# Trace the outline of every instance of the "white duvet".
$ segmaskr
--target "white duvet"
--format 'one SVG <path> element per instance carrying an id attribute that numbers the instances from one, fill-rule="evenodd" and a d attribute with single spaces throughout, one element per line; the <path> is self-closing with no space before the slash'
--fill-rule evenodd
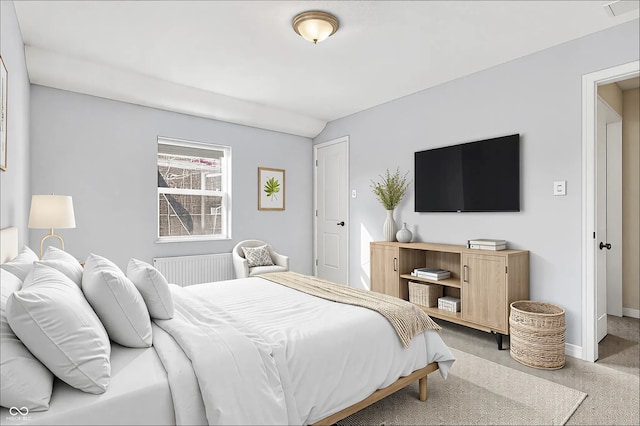
<path id="1" fill-rule="evenodd" d="M 436 331 L 427 331 L 415 337 L 406 350 L 392 326 L 382 315 L 370 310 L 320 299 L 257 277 L 185 287 L 171 286 L 175 305 L 175 317 L 170 320 L 154 320 L 162 330 L 154 327 L 154 345 L 167 371 L 178 424 L 201 424 L 206 417 L 207 424 L 308 424 L 319 420 L 362 400 L 378 389 L 388 386 L 399 378 L 432 362 L 438 362 L 440 374 L 445 378 L 454 358 Z"/>

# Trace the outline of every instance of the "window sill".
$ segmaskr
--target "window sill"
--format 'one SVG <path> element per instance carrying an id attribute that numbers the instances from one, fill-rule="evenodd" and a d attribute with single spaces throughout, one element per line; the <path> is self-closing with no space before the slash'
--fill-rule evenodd
<path id="1" fill-rule="evenodd" d="M 231 240 L 231 237 L 223 236 L 194 236 L 190 237 L 164 237 L 156 239 L 155 243 L 158 244 L 168 243 L 189 242 L 215 241 L 227 241 Z"/>

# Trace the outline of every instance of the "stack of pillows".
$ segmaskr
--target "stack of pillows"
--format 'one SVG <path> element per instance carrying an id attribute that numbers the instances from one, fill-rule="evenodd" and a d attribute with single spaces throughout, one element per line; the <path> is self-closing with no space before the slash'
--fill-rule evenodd
<path id="1" fill-rule="evenodd" d="M 91 253 L 83 266 L 71 255 L 54 247 L 49 247 L 41 260 L 26 246 L 15 259 L 0 266 L 0 407 L 27 407 L 31 411 L 43 411 L 49 408 L 54 376 L 79 390 L 94 394 L 104 393 L 109 385 L 111 369 L 110 365 L 111 341 L 126 347 L 145 348 L 152 346 L 151 319 L 169 319 L 173 317 L 174 307 L 169 284 L 159 271 L 147 263 L 134 259 L 129 262 L 126 275 L 110 260 Z"/>

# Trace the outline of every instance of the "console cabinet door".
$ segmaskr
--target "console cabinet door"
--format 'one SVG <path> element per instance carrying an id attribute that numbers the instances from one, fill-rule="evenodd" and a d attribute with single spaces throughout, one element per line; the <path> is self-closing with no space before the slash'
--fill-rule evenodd
<path id="1" fill-rule="evenodd" d="M 468 254 L 463 254 L 463 268 L 461 306 L 462 316 L 464 320 L 490 327 L 492 330 L 506 334 L 508 330 L 508 320 L 506 312 L 508 312 L 506 281 L 506 262 L 505 257 L 499 256 Z"/>
<path id="2" fill-rule="evenodd" d="M 371 290 L 376 292 L 398 297 L 400 297 L 399 290 L 400 273 L 399 268 L 399 248 L 391 246 L 371 244 L 371 257 L 370 261 L 371 269 Z"/>

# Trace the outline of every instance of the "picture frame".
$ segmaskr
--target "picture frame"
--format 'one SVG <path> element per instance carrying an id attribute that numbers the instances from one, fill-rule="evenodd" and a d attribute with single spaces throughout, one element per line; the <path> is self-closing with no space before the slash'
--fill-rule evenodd
<path id="1" fill-rule="evenodd" d="M 285 170 L 265 167 L 258 167 L 258 210 L 285 210 Z"/>
<path id="2" fill-rule="evenodd" d="M 5 63 L 0 55 L 0 170 L 5 171 L 7 170 L 7 146 L 8 144 L 7 129 L 8 93 L 8 72 Z"/>

